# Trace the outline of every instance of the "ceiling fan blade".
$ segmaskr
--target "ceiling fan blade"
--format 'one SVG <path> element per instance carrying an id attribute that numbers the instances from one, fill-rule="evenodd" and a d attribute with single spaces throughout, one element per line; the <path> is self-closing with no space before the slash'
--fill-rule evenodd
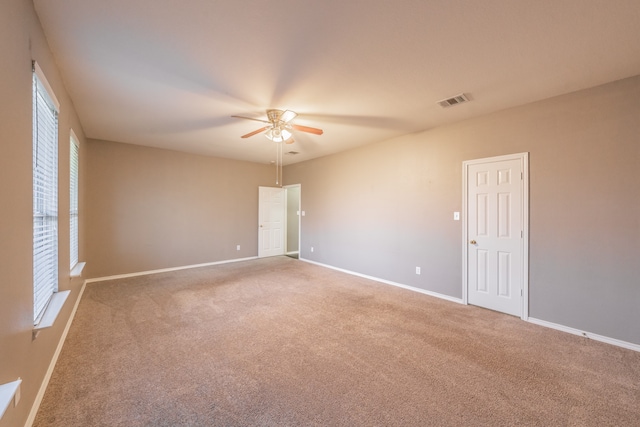
<path id="1" fill-rule="evenodd" d="M 252 132 L 245 135 L 241 136 L 241 138 L 247 138 L 262 132 L 270 128 L 272 126 L 265 126 L 265 127 L 258 129 Z"/>
<path id="2" fill-rule="evenodd" d="M 293 144 L 295 142 L 293 138 L 290 138 L 284 142 L 287 144 Z"/>
<path id="3" fill-rule="evenodd" d="M 265 123 L 272 123 L 266 120 L 253 118 L 249 117 L 234 115 L 233 115 L 230 117 L 236 118 L 240 118 L 245 119 L 262 122 Z"/>
<path id="4" fill-rule="evenodd" d="M 323 130 L 316 128 L 304 126 L 294 124 L 290 124 L 292 128 L 297 130 L 314 134 L 318 135 L 322 135 L 323 134 Z"/>

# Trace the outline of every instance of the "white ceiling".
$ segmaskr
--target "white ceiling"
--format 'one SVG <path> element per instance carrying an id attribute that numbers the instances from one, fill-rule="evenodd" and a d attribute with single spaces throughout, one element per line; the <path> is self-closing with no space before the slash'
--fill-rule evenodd
<path id="1" fill-rule="evenodd" d="M 263 119 L 267 108 L 292 109 L 300 114 L 294 123 L 325 129 L 322 136 L 295 132 L 295 143 L 285 147 L 301 154 L 285 157 L 285 164 L 305 160 L 402 135 L 640 74 L 640 1 L 636 0 L 133 0 L 34 0 L 37 12 L 87 137 L 265 163 L 275 159 L 275 144 L 259 134 L 244 140 L 240 136 L 261 127 L 261 123 L 229 117 L 239 114 Z M 463 92 L 473 97 L 473 102 L 442 110 L 436 102 Z"/>

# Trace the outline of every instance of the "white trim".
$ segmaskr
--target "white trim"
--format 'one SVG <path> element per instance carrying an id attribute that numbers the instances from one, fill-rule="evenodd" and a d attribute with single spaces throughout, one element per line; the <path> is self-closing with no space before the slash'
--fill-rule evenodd
<path id="1" fill-rule="evenodd" d="M 78 262 L 71 271 L 70 274 L 70 278 L 74 278 L 81 277 L 82 273 L 83 270 L 86 264 L 86 262 Z"/>
<path id="2" fill-rule="evenodd" d="M 117 279 L 135 277 L 139 276 L 169 272 L 187 269 L 211 266 L 244 261 L 257 259 L 257 256 L 235 259 L 213 262 L 183 266 L 161 269 L 138 272 L 133 273 L 109 276 L 87 279 L 84 283 L 92 283 Z"/>
<path id="3" fill-rule="evenodd" d="M 640 352 L 640 344 L 636 344 L 588 332 L 562 325 L 530 317 L 527 321 L 534 324 L 557 330 L 575 335 L 581 336 L 586 338 L 631 350 L 638 352 Z"/>
<path id="4" fill-rule="evenodd" d="M 301 184 L 291 184 L 282 187 L 286 190 L 290 188 L 299 188 L 298 197 L 297 215 L 298 217 L 298 251 L 287 251 L 288 239 L 288 231 L 286 227 L 288 223 L 288 205 L 287 207 L 288 200 L 288 196 L 285 191 L 285 250 L 287 255 L 298 254 L 300 253 L 301 245 L 301 236 L 302 232 L 301 227 L 302 223 L 301 206 L 301 199 L 302 195 Z"/>
<path id="5" fill-rule="evenodd" d="M 70 254 L 72 265 L 70 262 L 71 273 L 71 277 L 79 277 L 84 266 L 79 267 L 79 271 L 76 271 L 79 261 L 79 171 L 80 167 L 79 150 L 79 141 L 74 131 L 70 128 L 70 141 L 69 148 L 70 156 L 69 170 L 70 216 L 69 220 L 70 228 Z M 74 171 L 74 164 L 75 166 L 75 174 Z M 75 205 L 75 211 L 73 208 Z"/>
<path id="6" fill-rule="evenodd" d="M 44 87 L 48 94 L 58 113 L 60 112 L 60 104 L 51 86 L 46 78 L 44 73 L 38 63 L 34 59 L 33 64 L 33 72 L 35 73 L 43 87 Z"/>
<path id="7" fill-rule="evenodd" d="M 312 264 L 320 266 L 345 273 L 378 282 L 398 287 L 434 297 L 456 303 L 463 304 L 462 299 L 457 298 L 446 295 L 410 286 L 387 280 L 367 275 L 344 269 L 321 263 L 302 258 L 299 258 L 299 260 Z"/>
<path id="8" fill-rule="evenodd" d="M 49 301 L 44 311 L 42 316 L 38 322 L 32 330 L 37 331 L 47 328 L 52 327 L 56 320 L 64 305 L 70 293 L 70 290 L 66 290 L 67 291 L 54 292 Z"/>
<path id="9" fill-rule="evenodd" d="M 12 382 L 0 385 L 0 418 L 1 420 L 13 399 L 14 399 L 22 381 L 19 377 L 17 380 Z M 17 401 L 14 405 L 17 405 Z"/>
<path id="10" fill-rule="evenodd" d="M 580 336 L 627 349 L 640 352 L 640 344 L 632 343 L 588 332 L 562 325 L 529 317 L 525 321 L 545 327 Z M 431 296 L 460 304 L 465 303 L 460 299 L 410 286 L 399 284 L 395 282 L 385 280 L 332 266 L 302 258 L 299 259 L 301 261 L 360 277 L 414 291 Z"/>
<path id="11" fill-rule="evenodd" d="M 78 147 L 79 149 L 79 140 L 76 134 L 72 128 L 70 128 L 70 139 L 71 139 L 73 143 L 75 143 Z"/>
<path id="12" fill-rule="evenodd" d="M 529 152 L 524 152 L 506 155 L 463 161 L 463 165 L 462 170 L 463 174 L 462 185 L 463 183 L 462 210 L 462 300 L 463 304 L 468 304 L 468 270 L 467 272 L 468 256 L 467 252 L 468 244 L 468 227 L 467 202 L 468 190 L 467 186 L 468 174 L 468 168 L 470 165 L 509 160 L 520 160 L 523 174 L 522 181 L 522 200 L 523 204 L 522 215 L 523 238 L 522 255 L 522 268 L 523 270 L 521 320 L 528 320 L 529 304 L 529 193 Z"/>
<path id="13" fill-rule="evenodd" d="M 37 394 L 26 422 L 25 423 L 25 427 L 31 427 L 34 421 L 45 393 L 59 356 L 74 318 L 81 299 L 86 286 L 86 280 L 82 286 L 79 293 L 69 318 L 57 346 L 39 390 Z"/>

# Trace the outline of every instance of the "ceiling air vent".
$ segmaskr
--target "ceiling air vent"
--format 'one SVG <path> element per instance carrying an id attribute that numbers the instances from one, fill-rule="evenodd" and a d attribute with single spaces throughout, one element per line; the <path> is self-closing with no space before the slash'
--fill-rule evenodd
<path id="1" fill-rule="evenodd" d="M 463 93 L 450 98 L 439 101 L 438 100 L 438 104 L 442 107 L 445 108 L 460 104 L 466 102 L 468 102 L 470 99 Z"/>
<path id="2" fill-rule="evenodd" d="M 296 155 L 300 153 L 296 151 L 288 151 L 290 152 L 286 152 L 285 155 Z"/>

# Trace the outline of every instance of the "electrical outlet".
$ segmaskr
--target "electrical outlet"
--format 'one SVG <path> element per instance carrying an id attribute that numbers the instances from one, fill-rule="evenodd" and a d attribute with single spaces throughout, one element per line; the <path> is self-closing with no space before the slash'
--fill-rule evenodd
<path id="1" fill-rule="evenodd" d="M 416 274 L 419 275 L 421 274 L 421 267 L 416 267 Z"/>
<path id="2" fill-rule="evenodd" d="M 312 252 L 314 252 L 314 247 L 311 247 L 310 250 Z"/>
<path id="3" fill-rule="evenodd" d="M 238 245 L 237 246 L 236 250 L 239 251 L 240 251 L 241 247 L 242 246 Z"/>

